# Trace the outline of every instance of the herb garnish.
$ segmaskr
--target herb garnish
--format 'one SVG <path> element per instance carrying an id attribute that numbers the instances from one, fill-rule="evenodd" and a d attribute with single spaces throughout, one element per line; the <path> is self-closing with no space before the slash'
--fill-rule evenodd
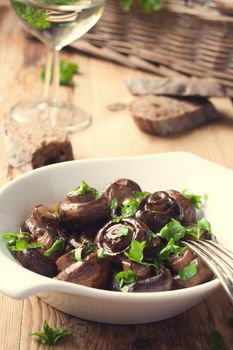
<path id="1" fill-rule="evenodd" d="M 129 232 L 129 228 L 127 226 L 123 226 L 123 224 L 119 229 L 117 233 L 117 235 L 118 237 L 127 236 Z"/>
<path id="2" fill-rule="evenodd" d="M 170 219 L 172 220 L 166 224 L 157 234 L 160 237 L 167 240 L 168 242 L 172 237 L 174 240 L 174 242 L 178 242 L 184 237 L 185 233 L 185 227 L 180 224 L 180 222 L 174 219 Z"/>
<path id="3" fill-rule="evenodd" d="M 182 252 L 184 248 L 179 245 L 175 244 L 175 242 L 174 238 L 170 238 L 170 239 L 165 247 L 160 251 L 158 255 L 158 259 L 160 262 L 164 262 L 169 260 L 172 255 L 178 254 Z"/>
<path id="4" fill-rule="evenodd" d="M 97 257 L 100 259 L 104 259 L 105 257 L 105 252 L 104 248 L 101 248 L 97 249 Z"/>
<path id="5" fill-rule="evenodd" d="M 128 271 L 122 271 L 117 273 L 114 278 L 119 284 L 120 289 L 124 292 L 128 292 L 128 288 L 127 285 L 131 284 L 135 282 L 136 282 L 137 278 L 134 272 L 130 269 L 126 270 Z"/>
<path id="6" fill-rule="evenodd" d="M 212 333 L 212 337 L 210 347 L 209 345 L 208 350 L 227 350 L 224 339 L 220 332 L 216 331 L 213 331 Z"/>
<path id="7" fill-rule="evenodd" d="M 63 238 L 58 238 L 60 239 L 56 239 L 54 243 L 52 244 L 50 248 L 48 248 L 45 252 L 44 250 L 44 255 L 47 256 L 51 256 L 55 251 L 59 251 L 64 249 L 64 243 L 65 243 Z"/>
<path id="8" fill-rule="evenodd" d="M 73 260 L 78 261 L 82 261 L 82 253 L 85 248 L 86 248 L 86 253 L 87 255 L 92 253 L 96 251 L 97 248 L 96 247 L 91 240 L 84 239 L 80 246 L 71 251 L 71 256 Z"/>
<path id="9" fill-rule="evenodd" d="M 115 210 L 116 209 L 118 205 L 117 200 L 116 198 L 113 198 L 110 204 L 110 208 L 111 210 Z"/>
<path id="10" fill-rule="evenodd" d="M 9 241 L 7 243 L 8 248 L 12 251 L 23 251 L 29 249 L 38 249 L 43 247 L 44 246 L 40 243 L 34 242 L 30 242 L 26 239 L 30 239 L 31 237 L 30 233 L 27 232 L 13 233 L 8 232 L 3 234 L 3 238 Z"/>
<path id="11" fill-rule="evenodd" d="M 143 251 L 145 247 L 146 242 L 144 241 L 140 242 L 136 240 L 132 240 L 130 248 L 128 253 L 125 252 L 125 255 L 132 261 L 136 262 L 140 264 L 144 264 L 143 261 Z"/>
<path id="12" fill-rule="evenodd" d="M 60 339 L 72 334 L 72 332 L 71 331 L 67 329 L 57 328 L 53 328 L 49 326 L 46 320 L 43 323 L 43 331 L 41 332 L 30 333 L 29 335 L 33 336 L 37 336 L 41 342 L 41 343 L 51 345 L 55 345 Z"/>
<path id="13" fill-rule="evenodd" d="M 130 199 L 126 199 L 123 203 L 122 207 L 121 208 L 121 215 L 113 219 L 113 222 L 119 222 L 121 219 L 131 217 L 135 215 L 141 202 L 144 197 L 150 194 L 149 192 L 136 192 L 134 198 Z"/>
<path id="14" fill-rule="evenodd" d="M 186 232 L 187 233 L 192 235 L 198 240 L 199 240 L 201 235 L 201 231 L 202 231 L 206 234 L 210 236 L 211 234 L 211 226 L 209 222 L 209 221 L 204 218 L 201 218 L 203 219 L 197 221 L 197 226 L 190 226 L 185 228 Z"/>
<path id="15" fill-rule="evenodd" d="M 179 272 L 180 279 L 183 281 L 185 281 L 189 280 L 197 274 L 198 270 L 197 271 L 197 266 L 195 261 L 193 261 L 188 265 L 185 268 Z"/>
<path id="16" fill-rule="evenodd" d="M 60 71 L 59 75 L 60 79 L 60 85 L 66 86 L 71 84 L 72 79 L 75 74 L 79 74 L 79 69 L 78 64 L 74 63 L 75 62 L 70 62 L 63 60 L 61 60 L 60 63 Z M 42 67 L 40 75 L 41 80 L 44 81 L 45 79 L 45 67 Z M 53 80 L 53 67 L 52 65 L 51 72 L 51 83 Z"/>
<path id="17" fill-rule="evenodd" d="M 68 193 L 68 196 L 82 195 L 85 194 L 91 190 L 91 187 L 83 180 L 82 179 L 82 183 L 81 185 L 77 187 L 73 190 Z"/>
<path id="18" fill-rule="evenodd" d="M 203 202 L 207 200 L 208 196 L 206 194 L 202 195 L 196 195 L 188 192 L 188 189 L 185 189 L 180 192 L 184 195 L 182 196 L 184 196 L 192 201 L 194 206 L 195 206 L 196 209 L 201 209 L 202 205 L 203 207 Z"/>
<path id="19" fill-rule="evenodd" d="M 165 0 L 138 0 L 137 2 L 141 9 L 146 12 L 151 12 L 155 10 L 159 10 L 161 7 L 164 1 Z M 129 11 L 131 7 L 135 2 L 135 0 L 120 0 L 121 5 L 124 11 Z"/>

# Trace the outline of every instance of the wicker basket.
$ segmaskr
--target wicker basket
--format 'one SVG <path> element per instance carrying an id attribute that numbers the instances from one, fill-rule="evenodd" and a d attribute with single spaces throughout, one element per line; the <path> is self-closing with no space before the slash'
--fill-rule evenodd
<path id="1" fill-rule="evenodd" d="M 83 50 L 95 53 L 108 59 L 112 59 L 121 63 L 154 72 L 165 76 L 179 74 L 193 75 L 199 77 L 213 77 L 227 87 L 228 96 L 233 96 L 233 16 L 220 11 L 221 0 L 211 1 L 205 6 L 197 5 L 202 1 L 188 1 L 189 5 L 185 5 L 185 0 L 167 0 L 164 7 L 160 11 L 149 14 L 143 13 L 140 9 L 134 8 L 127 13 L 123 12 L 119 4 L 119 0 L 107 0 L 105 12 L 101 20 L 84 38 L 87 45 L 83 44 Z M 227 0 L 230 4 L 233 0 Z M 82 42 L 79 47 L 82 49 Z"/>

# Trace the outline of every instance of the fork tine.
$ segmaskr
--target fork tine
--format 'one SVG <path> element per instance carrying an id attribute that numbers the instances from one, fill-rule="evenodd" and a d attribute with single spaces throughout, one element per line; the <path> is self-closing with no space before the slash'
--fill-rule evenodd
<path id="1" fill-rule="evenodd" d="M 206 254 L 208 258 L 212 261 L 219 267 L 223 270 L 222 271 L 228 279 L 231 284 L 233 284 L 233 268 L 226 262 L 222 258 L 222 257 L 216 254 L 216 248 L 213 249 L 215 250 L 210 249 L 209 245 L 204 243 L 201 241 L 196 242 L 196 241 L 191 242 L 195 245 L 195 247 L 199 248 L 203 254 Z"/>
<path id="2" fill-rule="evenodd" d="M 199 247 L 193 245 L 193 241 L 189 242 L 187 242 L 183 241 L 182 243 L 189 247 L 192 250 L 199 256 L 201 257 L 201 258 L 209 267 L 219 279 L 222 285 L 230 299 L 233 304 L 233 288 L 232 284 L 230 284 L 222 272 L 222 269 L 217 266 L 205 253 L 203 253 Z"/>
<path id="3" fill-rule="evenodd" d="M 222 250 L 222 246 L 221 249 L 217 246 L 219 245 L 213 245 L 208 241 L 204 241 L 200 240 L 199 242 L 198 240 L 198 245 L 204 246 L 205 251 L 212 253 L 219 257 L 222 260 L 229 266 L 229 268 L 233 270 L 233 259 L 230 258 L 229 255 L 226 255 L 225 251 Z M 212 255 L 211 256 L 212 258 Z"/>
<path id="4" fill-rule="evenodd" d="M 202 240 L 202 242 L 208 242 L 208 244 L 213 246 L 216 247 L 216 248 L 224 253 L 233 261 L 233 253 L 219 244 L 220 243 L 210 240 Z"/>

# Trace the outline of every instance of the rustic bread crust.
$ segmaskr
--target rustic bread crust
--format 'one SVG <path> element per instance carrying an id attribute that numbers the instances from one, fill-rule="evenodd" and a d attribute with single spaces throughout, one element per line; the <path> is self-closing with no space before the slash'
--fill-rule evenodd
<path id="1" fill-rule="evenodd" d="M 141 130 L 147 133 L 164 136 L 174 134 L 188 130 L 210 121 L 214 120 L 220 117 L 219 113 L 212 104 L 207 101 L 196 102 L 166 97 L 149 95 L 147 96 L 141 96 L 136 98 L 130 105 L 130 109 L 135 122 Z"/>

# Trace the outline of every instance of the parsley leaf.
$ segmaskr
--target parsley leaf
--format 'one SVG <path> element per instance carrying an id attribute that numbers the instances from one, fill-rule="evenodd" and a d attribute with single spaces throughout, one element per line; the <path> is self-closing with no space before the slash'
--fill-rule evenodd
<path id="1" fill-rule="evenodd" d="M 72 260 L 78 261 L 82 261 L 82 252 L 84 247 L 82 246 L 81 246 L 77 248 L 73 250 L 72 249 L 71 256 Z"/>
<path id="2" fill-rule="evenodd" d="M 224 339 L 220 332 L 216 331 L 213 331 L 212 334 L 211 344 L 209 345 L 208 350 L 227 350 Z"/>
<path id="3" fill-rule="evenodd" d="M 202 206 L 204 201 L 206 201 L 208 197 L 206 194 L 202 195 L 197 195 L 190 193 L 189 193 L 187 189 L 185 189 L 181 191 L 182 195 L 191 200 L 196 209 L 201 209 Z"/>
<path id="4" fill-rule="evenodd" d="M 32 28 L 39 29 L 47 29 L 51 27 L 51 23 L 49 21 L 49 17 L 45 10 L 41 9 L 36 9 L 30 6 L 24 4 L 18 1 L 12 0 L 12 3 L 16 11 L 20 18 L 29 24 Z"/>
<path id="5" fill-rule="evenodd" d="M 59 238 L 61 239 L 56 239 L 56 241 L 52 244 L 50 248 L 48 248 L 45 252 L 44 250 L 44 255 L 47 256 L 51 256 L 55 251 L 59 251 L 64 249 L 64 243 L 65 243 L 63 238 Z"/>
<path id="6" fill-rule="evenodd" d="M 90 254 L 96 251 L 96 247 L 93 242 L 87 239 L 84 239 L 79 247 L 76 248 L 71 251 L 71 258 L 76 261 L 82 261 L 82 255 L 84 248 L 85 250 L 86 255 Z"/>
<path id="7" fill-rule="evenodd" d="M 23 251 L 29 249 L 38 249 L 43 247 L 44 246 L 40 243 L 34 242 L 29 242 L 27 239 L 31 237 L 30 233 L 26 232 L 13 233 L 7 232 L 3 234 L 3 238 L 9 241 L 7 243 L 8 248 L 12 251 Z"/>
<path id="8" fill-rule="evenodd" d="M 28 333 L 30 334 L 28 335 L 40 337 L 39 338 L 42 344 L 55 345 L 60 339 L 72 334 L 72 332 L 66 329 L 56 328 L 51 328 L 48 324 L 46 320 L 43 323 L 43 330 L 42 332 Z"/>
<path id="9" fill-rule="evenodd" d="M 127 292 L 128 290 L 128 288 L 124 288 L 126 285 L 131 284 L 135 282 L 136 282 L 137 278 L 135 274 L 132 270 L 128 269 L 127 271 L 122 271 L 117 273 L 114 278 L 119 284 L 120 289 L 123 291 Z"/>
<path id="10" fill-rule="evenodd" d="M 90 192 L 91 187 L 83 180 L 82 179 L 82 184 L 73 190 L 68 193 L 68 196 L 81 195 L 86 194 L 89 190 Z"/>
<path id="11" fill-rule="evenodd" d="M 101 248 L 97 249 L 97 257 L 100 259 L 104 259 L 105 257 L 105 252 L 104 248 Z"/>
<path id="12" fill-rule="evenodd" d="M 170 239 L 165 247 L 159 252 L 158 256 L 158 260 L 162 262 L 167 261 L 169 260 L 172 255 L 179 254 L 184 248 L 180 246 L 175 244 L 175 242 L 174 238 L 170 238 Z"/>
<path id="13" fill-rule="evenodd" d="M 124 254 L 130 259 L 130 260 L 136 262 L 140 264 L 144 264 L 143 261 L 143 251 L 145 247 L 146 242 L 144 241 L 140 242 L 136 240 L 132 240 L 129 252 Z"/>
<path id="14" fill-rule="evenodd" d="M 165 0 L 138 0 L 137 2 L 143 11 L 147 12 L 151 12 L 154 10 L 159 10 L 161 7 L 164 1 Z M 120 2 L 123 10 L 125 11 L 129 11 L 131 7 L 135 2 L 135 0 L 121 0 Z"/>
<path id="15" fill-rule="evenodd" d="M 179 272 L 180 279 L 183 281 L 185 281 L 189 280 L 196 275 L 198 271 L 197 270 L 197 266 L 195 261 L 193 261 L 188 265 L 185 268 Z"/>
<path id="16" fill-rule="evenodd" d="M 174 240 L 174 242 L 178 242 L 184 237 L 185 233 L 185 227 L 180 224 L 180 222 L 174 219 L 173 219 L 165 225 L 157 234 L 160 237 L 167 240 L 168 242 L 172 237 Z"/>
<path id="17" fill-rule="evenodd" d="M 117 233 L 117 235 L 118 237 L 127 236 L 129 231 L 129 228 L 127 226 L 123 226 L 123 224 L 119 229 Z"/>
<path id="18" fill-rule="evenodd" d="M 111 210 L 115 210 L 117 208 L 118 202 L 117 204 L 117 199 L 113 198 L 115 199 L 112 199 L 110 206 Z"/>
<path id="19" fill-rule="evenodd" d="M 73 62 L 68 62 L 64 60 L 61 60 L 60 63 L 60 85 L 66 86 L 71 84 L 72 79 L 75 74 L 79 74 L 79 69 L 78 64 L 77 64 Z M 40 76 L 41 80 L 44 81 L 45 79 L 45 67 L 43 67 L 41 71 Z M 53 79 L 53 65 L 52 67 L 51 78 L 51 83 Z"/>

